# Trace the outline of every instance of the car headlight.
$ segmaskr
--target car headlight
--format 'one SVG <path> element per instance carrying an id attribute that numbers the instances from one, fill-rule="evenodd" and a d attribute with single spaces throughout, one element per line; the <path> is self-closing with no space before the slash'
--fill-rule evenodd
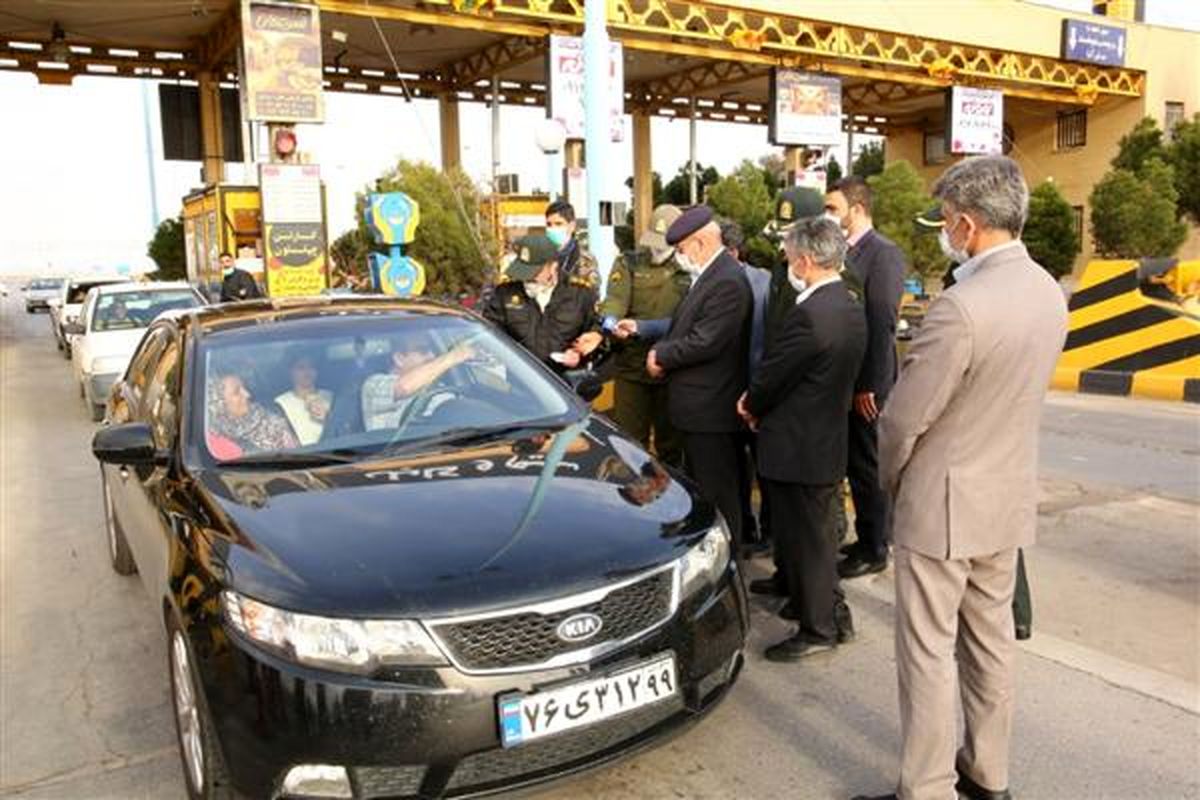
<path id="1" fill-rule="evenodd" d="M 411 620 L 364 620 L 329 618 L 286 611 L 256 601 L 232 591 L 222 591 L 222 603 L 226 619 L 235 630 L 253 641 L 302 664 L 339 671 L 369 674 L 382 666 L 434 666 L 447 664 L 446 660 L 422 625 Z"/>
<path id="2" fill-rule="evenodd" d="M 681 595 L 686 597 L 706 586 L 710 586 L 716 583 L 728 565 L 731 549 L 730 542 L 731 538 L 723 519 L 707 532 L 701 540 L 679 559 L 681 580 Z"/>
<path id="3" fill-rule="evenodd" d="M 126 359 L 122 356 L 101 356 L 92 359 L 88 367 L 85 371 L 90 374 L 95 375 L 100 375 L 120 372 L 124 371 L 126 364 Z"/>

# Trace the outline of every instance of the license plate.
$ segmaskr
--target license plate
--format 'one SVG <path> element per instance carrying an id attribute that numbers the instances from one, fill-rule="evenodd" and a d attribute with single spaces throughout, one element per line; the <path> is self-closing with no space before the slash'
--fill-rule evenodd
<path id="1" fill-rule="evenodd" d="M 503 746 L 507 748 L 605 720 L 672 697 L 677 691 L 674 655 L 668 654 L 634 667 L 613 674 L 527 695 L 507 695 L 500 698 L 498 704 L 499 724 Z"/>

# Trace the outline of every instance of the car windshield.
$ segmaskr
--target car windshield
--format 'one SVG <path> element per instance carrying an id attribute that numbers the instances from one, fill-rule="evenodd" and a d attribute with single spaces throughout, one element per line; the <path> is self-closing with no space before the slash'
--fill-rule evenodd
<path id="1" fill-rule="evenodd" d="M 31 282 L 30 287 L 31 290 L 51 290 L 60 288 L 62 284 L 61 279 L 39 279 Z"/>
<path id="2" fill-rule="evenodd" d="M 139 329 L 147 327 L 161 314 L 169 310 L 195 307 L 199 305 L 199 300 L 191 290 L 185 289 L 135 291 L 100 295 L 97 299 L 91 322 L 91 330 L 98 332 Z"/>
<path id="3" fill-rule="evenodd" d="M 202 442 L 207 457 L 222 463 L 254 458 L 296 463 L 304 456 L 358 457 L 452 443 L 456 439 L 475 441 L 523 427 L 557 427 L 578 420 L 583 408 L 539 366 L 487 326 L 470 318 L 428 313 L 380 314 L 376 312 L 293 320 L 209 333 L 201 339 L 195 390 L 203 392 Z"/>

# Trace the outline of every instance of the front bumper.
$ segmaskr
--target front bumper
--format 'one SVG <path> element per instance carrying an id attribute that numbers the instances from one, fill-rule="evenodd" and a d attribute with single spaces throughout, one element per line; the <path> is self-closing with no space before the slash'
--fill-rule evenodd
<path id="1" fill-rule="evenodd" d="M 86 395 L 89 402 L 96 405 L 100 405 L 106 403 L 113 385 L 119 377 L 121 373 L 113 372 L 100 374 L 85 375 L 84 380 Z"/>
<path id="2" fill-rule="evenodd" d="M 346 767 L 355 798 L 411 797 L 430 798 L 476 796 L 553 780 L 600 765 L 657 743 L 695 722 L 713 708 L 737 678 L 748 624 L 746 600 L 736 568 L 731 565 L 717 588 L 683 601 L 671 621 L 640 639 L 589 664 L 533 672 L 470 676 L 450 667 L 399 670 L 381 681 L 309 669 L 278 659 L 226 631 L 196 626 L 191 637 L 210 712 L 234 786 L 252 797 L 279 797 L 282 778 L 296 764 L 326 764 Z M 501 748 L 497 716 L 497 697 L 512 692 L 527 693 L 594 674 L 604 674 L 669 651 L 674 653 L 680 691 L 674 697 L 595 724 L 509 749 Z"/>

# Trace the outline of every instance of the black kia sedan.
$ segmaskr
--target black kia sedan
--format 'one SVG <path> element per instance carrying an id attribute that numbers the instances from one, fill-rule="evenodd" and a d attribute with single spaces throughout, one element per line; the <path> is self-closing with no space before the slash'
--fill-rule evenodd
<path id="1" fill-rule="evenodd" d="M 564 777 L 660 742 L 711 711 L 737 678 L 748 621 L 745 595 L 725 525 L 712 505 L 586 404 L 566 383 L 472 313 L 424 302 L 330 297 L 293 301 L 255 301 L 192 311 L 153 323 L 107 403 L 106 422 L 92 442 L 101 470 L 109 554 L 118 574 L 138 574 L 165 629 L 169 674 L 186 785 L 191 797 L 426 798 L 484 795 Z"/>

